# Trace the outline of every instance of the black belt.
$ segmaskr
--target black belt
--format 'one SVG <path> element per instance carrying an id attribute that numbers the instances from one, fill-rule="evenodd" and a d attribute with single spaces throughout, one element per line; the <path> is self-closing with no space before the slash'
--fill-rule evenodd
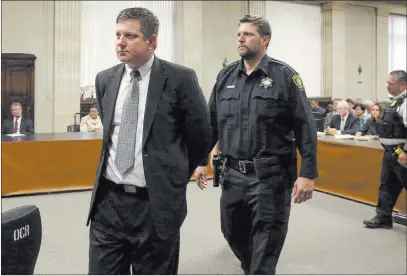
<path id="1" fill-rule="evenodd" d="M 227 166 L 240 172 L 244 174 L 246 174 L 255 172 L 254 162 L 249 160 L 241 160 L 235 159 L 229 156 L 227 158 Z"/>
<path id="2" fill-rule="evenodd" d="M 390 151 L 394 151 L 399 147 L 403 148 L 402 149 L 404 148 L 404 144 L 392 145 L 387 145 L 381 144 L 385 150 Z"/>
<path id="3" fill-rule="evenodd" d="M 116 192 L 121 193 L 138 195 L 136 196 L 139 197 L 143 199 L 148 199 L 148 195 L 147 188 L 143 187 L 138 187 L 133 185 L 123 184 L 117 184 L 106 178 L 102 176 L 101 178 L 101 182 L 104 182 L 104 185 L 108 186 L 109 189 Z"/>

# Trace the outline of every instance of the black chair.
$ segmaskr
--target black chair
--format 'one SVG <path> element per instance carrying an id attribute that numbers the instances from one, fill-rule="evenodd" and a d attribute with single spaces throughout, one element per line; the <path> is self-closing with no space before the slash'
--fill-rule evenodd
<path id="1" fill-rule="evenodd" d="M 1 220 L 2 224 L 1 228 L 2 230 L 2 254 L 1 274 L 8 275 L 33 275 L 41 245 L 42 237 L 42 226 L 40 213 L 38 207 L 31 205 L 18 207 L 4 212 L 3 211 Z"/>
<path id="2" fill-rule="evenodd" d="M 314 119 L 317 131 L 322 132 L 324 132 L 324 119 Z"/>
<path id="3" fill-rule="evenodd" d="M 314 119 L 323 119 L 324 118 L 324 114 L 319 112 L 312 112 Z"/>

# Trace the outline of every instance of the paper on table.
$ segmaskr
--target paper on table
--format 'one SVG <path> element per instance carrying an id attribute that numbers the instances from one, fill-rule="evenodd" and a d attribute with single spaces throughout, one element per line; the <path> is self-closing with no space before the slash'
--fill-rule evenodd
<path id="1" fill-rule="evenodd" d="M 6 134 L 6 136 L 15 137 L 25 136 L 25 134 L 18 133 L 14 133 L 12 134 Z"/>
<path id="2" fill-rule="evenodd" d="M 334 136 L 336 140 L 337 139 L 354 139 L 354 136 L 353 135 L 345 134 L 343 135 L 336 135 Z"/>

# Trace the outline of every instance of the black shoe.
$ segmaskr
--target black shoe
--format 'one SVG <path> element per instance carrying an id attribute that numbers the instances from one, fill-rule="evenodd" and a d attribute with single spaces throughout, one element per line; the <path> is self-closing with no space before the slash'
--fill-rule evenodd
<path id="1" fill-rule="evenodd" d="M 364 223 L 368 228 L 375 228 L 373 229 L 380 228 L 391 229 L 392 227 L 392 219 L 390 218 L 385 218 L 377 216 L 376 216 L 372 219 L 368 220 L 364 220 L 363 224 Z"/>

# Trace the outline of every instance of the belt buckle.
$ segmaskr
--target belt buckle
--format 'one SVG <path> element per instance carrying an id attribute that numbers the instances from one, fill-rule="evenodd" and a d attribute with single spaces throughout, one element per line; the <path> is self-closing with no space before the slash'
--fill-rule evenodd
<path id="1" fill-rule="evenodd" d="M 133 194 L 137 193 L 137 187 L 133 185 L 124 185 L 124 189 L 126 193 L 133 193 Z"/>
<path id="2" fill-rule="evenodd" d="M 240 160 L 238 161 L 239 167 L 239 169 L 241 173 L 246 174 L 246 169 L 244 161 Z"/>

